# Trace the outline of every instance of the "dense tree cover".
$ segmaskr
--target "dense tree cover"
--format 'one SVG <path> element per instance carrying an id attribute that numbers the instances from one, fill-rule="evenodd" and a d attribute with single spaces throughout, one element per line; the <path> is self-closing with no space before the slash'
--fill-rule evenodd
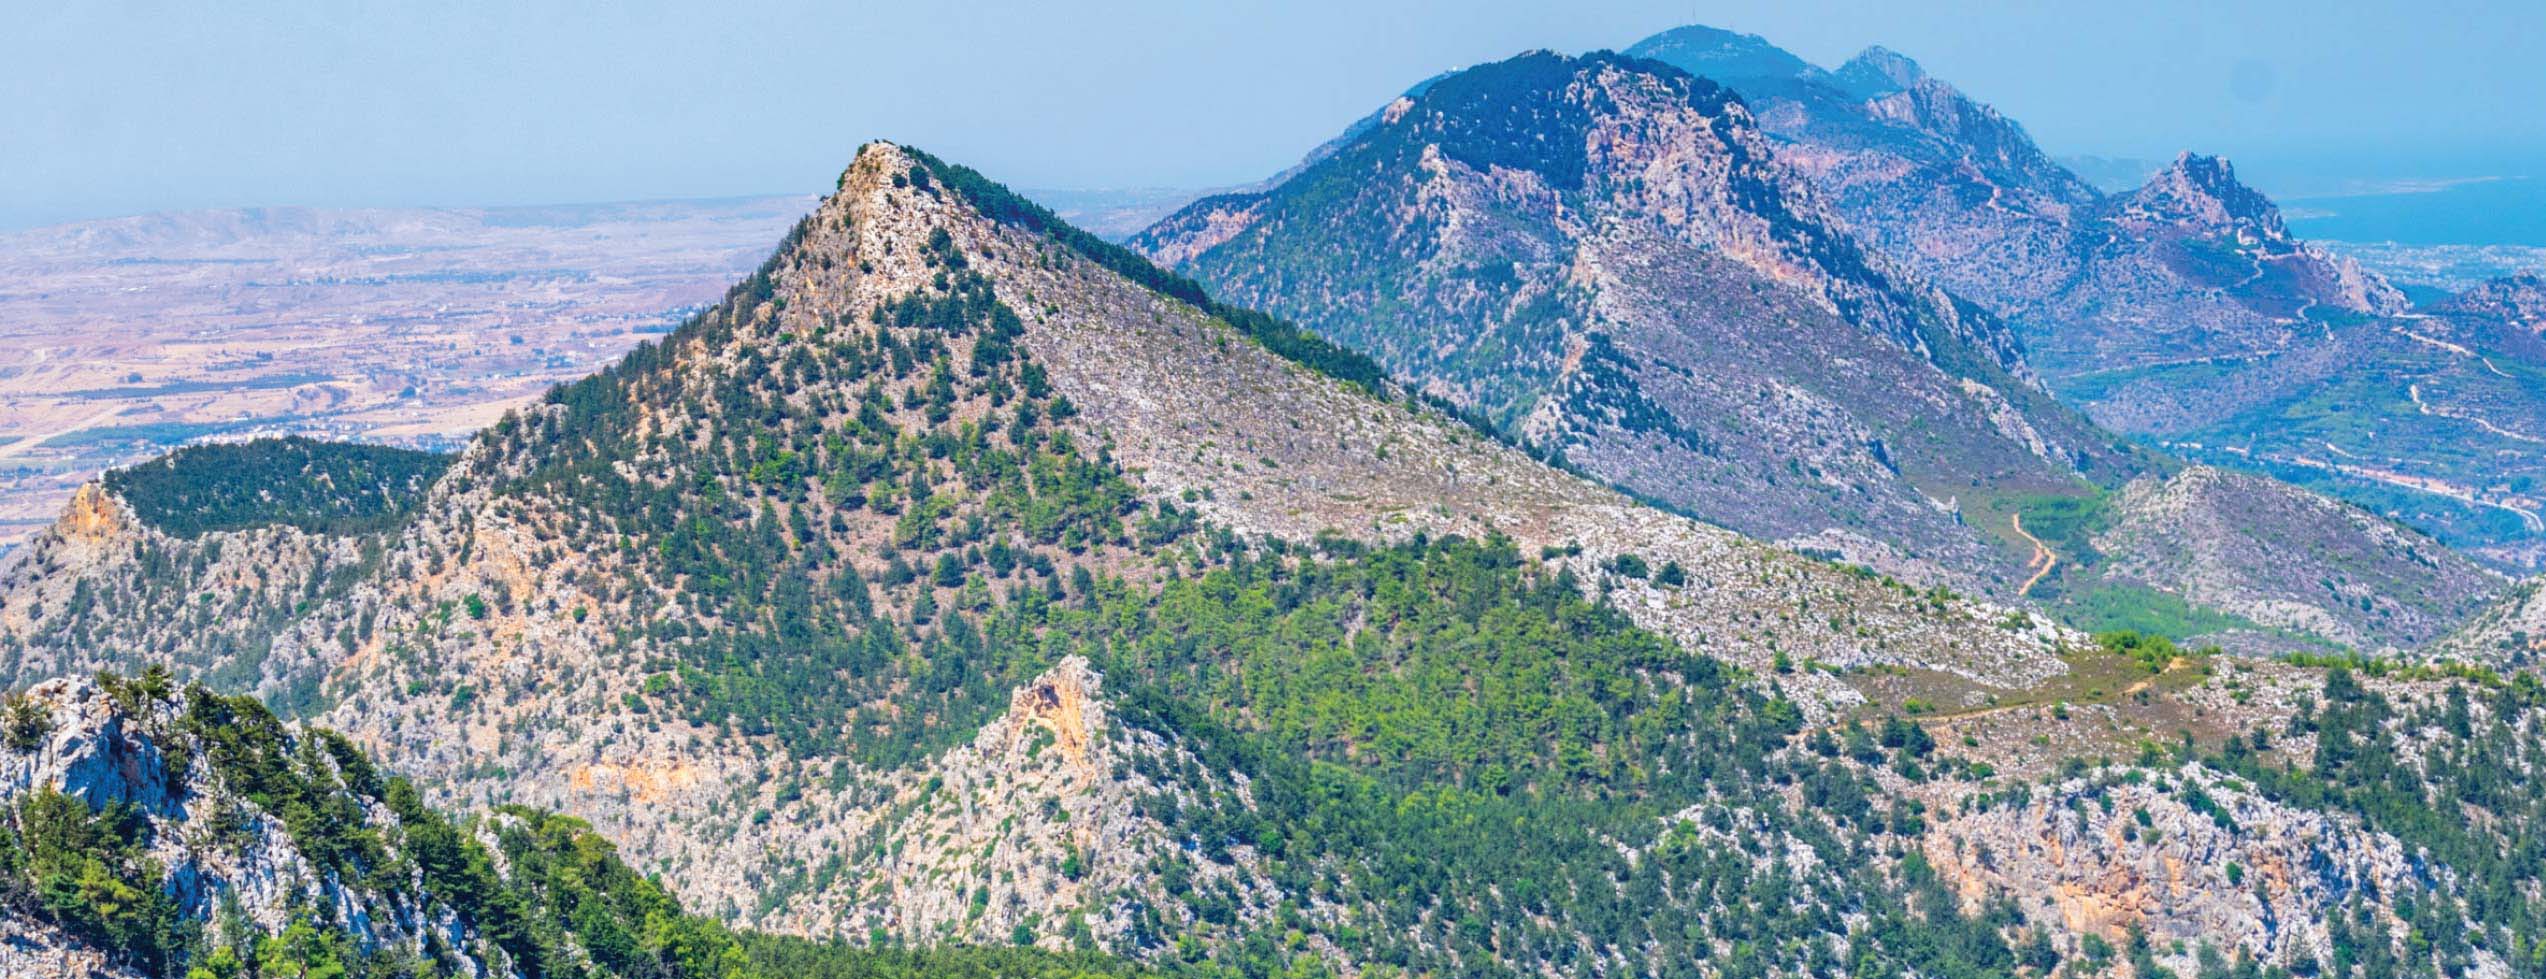
<path id="1" fill-rule="evenodd" d="M 99 809 L 46 785 L 19 797 L 0 828 L 0 909 L 49 921 L 100 947 L 123 950 L 135 964 L 151 969 L 164 969 L 188 937 L 172 900 L 161 888 L 162 867 L 149 853 L 150 825 L 130 803 L 114 803 Z"/>
<path id="2" fill-rule="evenodd" d="M 492 821 L 510 893 L 518 896 L 528 931 L 547 940 L 550 935 L 569 936 L 599 974 L 630 977 L 669 976 L 739 979 L 753 971 L 737 938 L 713 921 L 686 914 L 660 881 L 641 875 L 619 859 L 615 847 L 578 819 L 517 806 L 499 808 Z"/>
<path id="3" fill-rule="evenodd" d="M 1154 869 L 1196 921 L 1149 908 L 1131 940 L 1185 963 L 1266 975 L 1316 968 L 1286 932 L 1319 933 L 1355 961 L 1395 970 L 1491 975 L 1594 970 L 1656 974 L 1911 967 L 1931 975 L 2005 974 L 2014 961 L 2012 912 L 1966 915 L 1914 861 L 1885 871 L 1891 841 L 1924 825 L 1917 803 L 1887 797 L 1848 757 L 1783 751 L 1801 724 L 1792 706 L 1756 692 L 1725 667 L 1638 630 L 1562 576 L 1523 561 L 1507 541 L 1421 540 L 1374 550 L 1336 541 L 1315 552 L 1218 536 L 1189 542 L 1188 572 L 1154 587 L 1094 578 L 1055 597 L 1029 589 L 965 631 L 982 639 L 971 655 L 1029 670 L 1076 652 L 1099 665 L 1125 722 L 1176 736 L 1200 757 L 1196 771 L 1147 755 L 1133 763 L 1158 784 L 1208 786 L 1202 770 L 1244 772 L 1248 786 L 1185 804 L 1161 794 L 1146 809 L 1187 837 L 1188 849 L 1159 855 Z M 1344 921 L 1320 920 L 1292 907 L 1276 927 L 1241 925 L 1234 893 L 1192 884 L 1199 861 L 1232 861 L 1252 850 L 1286 891 L 1350 909 Z M 1933 749 L 1902 738 L 1864 748 L 1875 759 Z M 1819 855 L 1810 865 L 1783 858 L 1786 837 Z"/>
<path id="4" fill-rule="evenodd" d="M 1169 582 L 1155 595 L 1119 590 L 1093 603 L 1093 614 L 1059 610 L 1045 616 L 1120 674 L 1137 676 L 1176 697 L 1241 712 L 1271 742 L 1310 757 L 1384 770 L 1400 785 L 1446 784 L 1501 792 L 1646 784 L 1667 774 L 1649 770 L 1673 758 L 1668 742 L 1691 729 L 1721 725 L 1729 671 L 1718 661 L 1688 654 L 1585 598 L 1574 580 L 1526 563 L 1506 539 L 1478 543 L 1455 538 L 1371 549 L 1331 541 L 1326 560 L 1229 547 L 1209 573 Z M 1750 752 L 1781 739 L 1775 732 L 1752 732 Z"/>
<path id="5" fill-rule="evenodd" d="M 284 525 L 315 533 L 346 535 L 371 533 L 398 527 L 453 460 L 451 455 L 364 444 L 329 442 L 294 436 L 181 448 L 148 462 L 108 472 L 102 477 L 106 487 L 127 502 L 142 521 L 178 536 L 193 537 L 209 532 Z"/>
<path id="6" fill-rule="evenodd" d="M 865 947 L 786 936 L 745 933 L 741 943 L 754 970 L 773 979 L 1115 979 L 1209 975 L 1207 971 L 1170 965 L 1150 966 L 1091 952 L 1058 953 L 1029 947 L 995 948 L 944 946 L 925 948 Z"/>
<path id="7" fill-rule="evenodd" d="M 2367 901 L 2358 901 L 2347 916 L 2328 921 L 2336 926 L 2334 958 L 2324 966 L 2335 977 L 2463 975 L 2476 948 L 2490 950 L 2525 975 L 2546 975 L 2546 902 L 2537 898 L 2546 874 L 2546 697 L 2533 673 L 2489 684 L 2463 679 L 2451 680 L 2440 695 L 2418 702 L 2400 702 L 2365 685 L 2345 666 L 2328 669 L 2318 702 L 2303 705 L 2284 730 L 2256 730 L 2228 742 L 2209 763 L 2251 780 L 2263 795 L 2300 807 L 2355 814 L 2370 828 L 2388 832 L 2456 873 L 2464 908 L 2441 901 L 2393 901 L 2407 938 L 2398 951 Z M 2314 737 L 2314 751 L 2304 765 L 2269 752 L 2280 737 Z"/>

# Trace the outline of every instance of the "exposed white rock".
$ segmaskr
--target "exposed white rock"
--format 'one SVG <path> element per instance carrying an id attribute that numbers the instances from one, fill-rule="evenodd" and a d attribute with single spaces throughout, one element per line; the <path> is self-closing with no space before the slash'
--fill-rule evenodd
<path id="1" fill-rule="evenodd" d="M 2170 772 L 2109 771 L 2037 788 L 2025 802 L 1996 804 L 1939 821 L 1924 839 L 1923 852 L 1969 904 L 2011 895 L 2030 921 L 2072 936 L 2092 933 L 2117 944 L 2131 929 L 2143 930 L 2161 951 L 2184 941 L 2187 954 L 2167 957 L 2189 972 L 2193 951 L 2205 942 L 2232 958 L 2237 950 L 2275 964 L 2331 961 L 2332 947 L 2323 919 L 2352 898 L 2454 901 L 2455 877 L 2387 834 L 2366 829 L 2352 819 L 2283 806 L 2247 791 L 2233 778 L 2196 765 Z M 2484 957 L 2483 975 L 2508 975 L 2499 958 Z"/>

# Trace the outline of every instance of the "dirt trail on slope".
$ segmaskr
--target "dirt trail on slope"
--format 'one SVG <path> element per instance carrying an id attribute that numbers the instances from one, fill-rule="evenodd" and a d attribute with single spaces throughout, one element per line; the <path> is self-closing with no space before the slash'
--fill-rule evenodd
<path id="1" fill-rule="evenodd" d="M 2015 533 L 2022 537 L 2032 545 L 2033 553 L 2028 559 L 2027 568 L 2034 568 L 2038 562 L 2039 568 L 2018 588 L 2018 598 L 2027 595 L 2033 587 L 2056 567 L 2058 559 L 2056 554 L 2041 540 L 2024 529 L 2020 514 L 2011 514 L 2011 525 Z"/>
<path id="2" fill-rule="evenodd" d="M 1937 713 L 1925 719 L 1925 723 L 1949 730 L 1960 724 L 2016 711 L 2045 708 L 2057 703 L 2067 702 L 2064 697 L 2045 700 L 2029 700 L 1995 706 L 1976 708 L 1961 711 Z M 2181 670 L 2192 668 L 2197 665 L 2194 661 L 2181 656 L 2171 659 L 2159 673 L 2139 678 L 2122 690 L 2116 699 L 2130 697 L 2153 688 L 2158 681 Z M 1840 725 L 1832 724 L 1822 730 L 1836 730 Z M 2083 701 L 2087 703 L 2097 703 L 2101 701 Z"/>

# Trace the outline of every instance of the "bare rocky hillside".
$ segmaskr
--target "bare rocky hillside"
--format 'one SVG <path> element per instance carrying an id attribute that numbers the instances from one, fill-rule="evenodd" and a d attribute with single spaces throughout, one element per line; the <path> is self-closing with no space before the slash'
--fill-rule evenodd
<path id="1" fill-rule="evenodd" d="M 2050 399 L 2033 379 L 2007 326 L 1862 245 L 1743 103 L 1725 89 L 1651 62 L 1605 54 L 1576 59 L 1540 53 L 1449 75 L 1400 100 L 1307 168 L 1263 192 L 1203 199 L 1132 241 L 1236 300 L 1277 312 L 1374 356 L 1398 374 L 1591 473 L 1641 495 L 1757 536 L 1825 550 L 1916 577 L 1995 589 L 2021 578 L 2022 557 L 1962 521 L 1973 497 L 2073 490 L 2091 480 L 2121 480 L 2145 464 Z"/>
<path id="2" fill-rule="evenodd" d="M 2293 234 L 2270 198 L 2241 182 L 2226 159 L 2188 152 L 2127 188 L 2104 195 L 2042 153 L 2014 121 L 1926 73 L 1903 55 L 1877 47 L 1828 72 L 1753 36 L 1693 26 L 1654 36 L 1630 49 L 1735 89 L 1774 141 L 1779 158 L 1808 178 L 1869 248 L 2007 320 L 2050 389 L 2110 430 L 2150 439 L 2197 462 L 2261 473 L 2363 506 L 2501 566 L 2535 570 L 2546 556 L 2546 498 L 2539 497 L 2540 359 L 2533 302 L 2523 306 L 2520 277 L 2478 285 L 2463 299 L 2416 311 L 2380 276 Z"/>
<path id="3" fill-rule="evenodd" d="M 2266 478 L 2195 465 L 2167 479 L 2135 481 L 2115 496 L 2110 524 L 2093 535 L 2094 547 L 2111 557 L 2104 572 L 2242 617 L 2256 624 L 2300 633 L 2361 650 L 2397 654 L 2437 640 L 2501 595 L 2507 583 L 2503 576 L 2426 537 L 2347 504 L 2289 488 Z"/>

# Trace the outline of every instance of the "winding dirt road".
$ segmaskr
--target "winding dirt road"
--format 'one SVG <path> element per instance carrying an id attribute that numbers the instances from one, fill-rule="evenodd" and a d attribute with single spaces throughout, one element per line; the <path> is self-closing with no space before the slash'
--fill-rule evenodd
<path id="1" fill-rule="evenodd" d="M 2041 540 L 2024 529 L 2020 513 L 2011 515 L 2011 525 L 2015 533 L 2022 537 L 2032 545 L 2033 553 L 2028 559 L 2028 568 L 2039 566 L 2018 590 L 2018 597 L 2024 596 L 2056 567 L 2058 559 L 2056 554 Z"/>

